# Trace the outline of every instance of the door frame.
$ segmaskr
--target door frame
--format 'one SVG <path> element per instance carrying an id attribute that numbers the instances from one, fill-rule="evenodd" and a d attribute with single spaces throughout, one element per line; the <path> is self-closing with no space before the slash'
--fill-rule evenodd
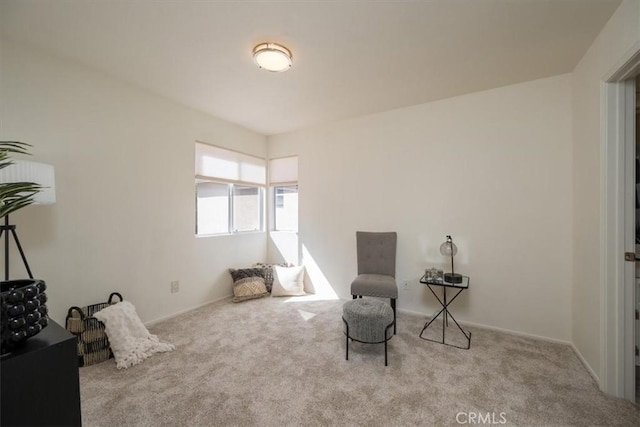
<path id="1" fill-rule="evenodd" d="M 601 81 L 601 105 L 600 208 L 601 217 L 600 224 L 600 262 L 601 346 L 600 387 L 605 393 L 635 401 L 635 297 L 635 264 L 624 261 L 624 252 L 635 252 L 635 239 L 630 243 L 628 237 L 635 234 L 635 203 L 630 202 L 635 199 L 635 82 L 633 78 L 640 73 L 640 42 L 637 42 L 623 58 Z"/>

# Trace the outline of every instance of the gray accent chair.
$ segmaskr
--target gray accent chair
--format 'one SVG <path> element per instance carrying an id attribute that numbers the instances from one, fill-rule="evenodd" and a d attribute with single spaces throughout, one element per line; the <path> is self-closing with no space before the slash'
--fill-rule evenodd
<path id="1" fill-rule="evenodd" d="M 391 307 L 393 311 L 394 329 L 394 335 L 396 331 L 396 302 L 398 295 L 398 289 L 395 279 L 397 232 L 368 232 L 356 231 L 357 249 L 357 259 L 358 275 L 351 284 L 351 293 L 354 299 L 364 296 L 389 298 Z"/>

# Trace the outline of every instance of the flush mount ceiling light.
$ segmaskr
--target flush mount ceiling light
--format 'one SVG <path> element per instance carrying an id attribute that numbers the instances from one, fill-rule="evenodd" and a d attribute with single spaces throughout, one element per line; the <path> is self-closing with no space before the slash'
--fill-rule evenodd
<path id="1" fill-rule="evenodd" d="M 280 72 L 288 70 L 292 64 L 292 56 L 291 51 L 286 48 L 285 47 L 275 43 L 263 43 L 256 46 L 253 50 L 253 57 L 256 64 L 263 69 L 274 72 Z"/>

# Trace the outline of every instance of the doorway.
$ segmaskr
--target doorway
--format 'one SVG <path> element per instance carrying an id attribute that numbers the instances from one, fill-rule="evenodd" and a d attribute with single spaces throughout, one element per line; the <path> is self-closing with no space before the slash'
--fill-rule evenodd
<path id="1" fill-rule="evenodd" d="M 640 74 L 635 81 L 635 254 L 640 257 Z M 640 404 L 640 261 L 637 260 L 635 264 L 635 279 L 634 283 L 635 291 L 635 373 L 635 398 L 636 404 Z"/>
<path id="2" fill-rule="evenodd" d="M 638 42 L 613 71 L 602 80 L 601 201 L 601 368 L 600 387 L 605 393 L 636 402 L 636 357 L 635 352 L 637 336 L 635 315 L 636 311 L 636 267 L 634 262 L 636 250 L 636 95 L 636 80 L 640 72 L 640 42 Z"/>

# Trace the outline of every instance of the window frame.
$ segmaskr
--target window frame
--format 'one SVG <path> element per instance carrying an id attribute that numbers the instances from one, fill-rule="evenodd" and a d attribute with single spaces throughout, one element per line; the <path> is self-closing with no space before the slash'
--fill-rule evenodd
<path id="1" fill-rule="evenodd" d="M 195 225 L 194 229 L 196 237 L 218 236 L 253 233 L 266 231 L 266 194 L 267 162 L 265 158 L 201 141 L 195 140 L 195 162 L 194 166 L 195 172 Z M 198 228 L 199 217 L 198 206 L 199 201 L 198 192 L 198 183 L 208 182 L 227 186 L 227 213 L 228 219 L 226 232 L 207 233 L 199 233 Z M 234 207 L 236 203 L 235 186 L 258 188 L 258 216 L 259 228 L 250 230 L 237 230 Z"/>
<path id="2" fill-rule="evenodd" d="M 252 183 L 238 183 L 228 182 L 221 180 L 209 179 L 202 177 L 197 177 L 195 184 L 195 237 L 221 236 L 265 232 L 265 187 L 260 185 L 256 185 Z M 197 184 L 201 182 L 208 182 L 227 186 L 227 195 L 228 223 L 226 232 L 212 233 L 198 233 L 198 199 Z M 234 190 L 236 186 L 243 187 L 250 187 L 258 189 L 259 203 L 259 229 L 247 230 L 236 230 L 234 214 L 234 200 L 235 192 Z"/>
<path id="3" fill-rule="evenodd" d="M 229 183 L 229 189 L 231 196 L 229 200 L 230 210 L 230 224 L 231 234 L 240 234 L 247 233 L 264 232 L 265 214 L 264 216 L 265 196 L 265 187 L 251 184 Z M 258 202 L 259 228 L 251 230 L 238 230 L 236 225 L 235 210 L 236 212 L 234 200 L 236 196 L 236 187 L 243 187 L 256 188 L 258 191 L 259 202 Z"/>
<path id="4" fill-rule="evenodd" d="M 290 155 L 288 156 L 270 158 L 268 161 L 268 174 L 269 178 L 268 182 L 269 188 L 269 230 L 273 232 L 292 233 L 298 233 L 299 229 L 299 205 L 296 213 L 296 230 L 277 229 L 277 188 L 290 187 L 295 187 L 299 196 L 298 170 L 299 168 L 299 159 L 298 155 Z"/>
<path id="5" fill-rule="evenodd" d="M 280 188 L 290 188 L 295 187 L 297 193 L 299 196 L 299 187 L 297 182 L 295 183 L 286 183 L 272 186 L 272 211 L 271 213 L 273 218 L 272 227 L 272 231 L 277 232 L 282 232 L 297 233 L 299 230 L 299 208 L 296 212 L 296 229 L 279 229 L 277 226 L 277 211 L 278 207 L 277 202 L 277 196 L 278 198 L 277 189 Z"/>

